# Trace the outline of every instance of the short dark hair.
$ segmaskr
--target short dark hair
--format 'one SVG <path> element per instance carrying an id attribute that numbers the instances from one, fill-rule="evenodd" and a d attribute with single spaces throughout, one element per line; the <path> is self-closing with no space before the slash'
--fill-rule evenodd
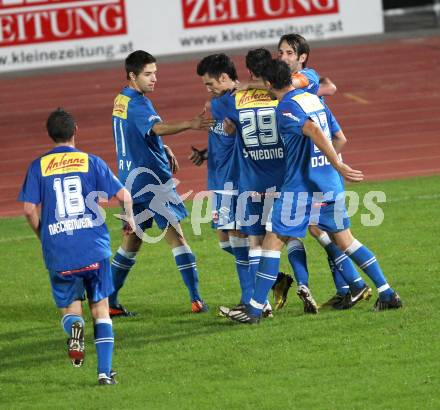
<path id="1" fill-rule="evenodd" d="M 291 71 L 288 65 L 284 62 L 276 59 L 272 59 L 265 67 L 262 76 L 263 80 L 270 82 L 273 88 L 277 90 L 280 90 L 291 85 L 292 81 Z"/>
<path id="2" fill-rule="evenodd" d="M 253 49 L 248 52 L 246 56 L 246 67 L 257 77 L 261 77 L 264 68 L 272 59 L 272 55 L 267 49 L 263 48 L 259 48 L 257 49 Z"/>
<path id="3" fill-rule="evenodd" d="M 225 73 L 235 82 L 238 78 L 237 72 L 233 62 L 228 56 L 223 53 L 213 54 L 205 57 L 198 63 L 197 68 L 197 73 L 200 77 L 206 74 L 218 80 L 221 74 Z"/>
<path id="4" fill-rule="evenodd" d="M 306 67 L 307 63 L 310 53 L 310 47 L 308 43 L 304 37 L 298 34 L 286 34 L 281 37 L 278 44 L 278 50 L 280 47 L 282 42 L 287 42 L 292 48 L 295 52 L 298 58 L 303 54 L 308 55 L 303 63 L 303 67 Z"/>
<path id="5" fill-rule="evenodd" d="M 130 79 L 129 75 L 132 71 L 136 76 L 140 74 L 145 66 L 148 64 L 155 63 L 156 59 L 149 53 L 142 50 L 137 50 L 128 55 L 125 60 L 125 67 L 127 79 Z"/>
<path id="6" fill-rule="evenodd" d="M 52 112 L 51 112 L 46 122 L 46 127 L 49 137 L 56 143 L 67 142 L 71 140 L 74 134 L 76 122 L 73 116 L 62 108 L 58 108 Z"/>

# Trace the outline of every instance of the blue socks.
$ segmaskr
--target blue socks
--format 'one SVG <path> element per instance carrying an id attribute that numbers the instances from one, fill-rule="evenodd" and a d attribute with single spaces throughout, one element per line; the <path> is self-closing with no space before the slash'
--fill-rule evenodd
<path id="1" fill-rule="evenodd" d="M 355 290 L 365 286 L 365 282 L 359 274 L 352 262 L 349 258 L 336 244 L 332 242 L 329 236 L 326 232 L 323 232 L 317 239 L 319 243 L 323 246 L 327 253 L 330 269 L 332 273 L 335 286 L 339 295 L 345 295 L 350 289 Z"/>
<path id="2" fill-rule="evenodd" d="M 190 295 L 191 301 L 202 300 L 199 294 L 198 286 L 199 282 L 197 269 L 195 257 L 191 250 L 187 245 L 183 245 L 172 249 L 173 256 L 174 256 L 177 267 L 181 274 L 183 280 L 185 284 L 188 289 Z"/>
<path id="3" fill-rule="evenodd" d="M 135 263 L 136 252 L 129 252 L 120 247 L 117 251 L 113 259 L 111 266 L 113 281 L 114 286 L 115 290 L 109 297 L 109 302 L 110 306 L 114 306 L 118 304 L 118 292 L 123 286 L 127 276 L 130 270 Z"/>
<path id="4" fill-rule="evenodd" d="M 252 290 L 249 295 L 246 295 L 246 300 L 245 298 L 242 303 L 249 304 L 251 298 L 255 288 L 256 276 L 258 270 L 261 257 L 262 253 L 262 249 L 255 249 L 253 250 L 249 250 L 249 278 L 252 284 Z"/>
<path id="5" fill-rule="evenodd" d="M 236 270 L 238 275 L 241 291 L 241 297 L 240 302 L 245 303 L 245 301 L 250 299 L 253 291 L 253 282 L 250 276 L 249 271 L 249 242 L 247 238 L 242 238 L 231 236 L 230 241 L 232 248 L 233 253 L 235 257 L 236 265 Z"/>
<path id="6" fill-rule="evenodd" d="M 346 281 L 344 279 L 341 273 L 337 267 L 332 257 L 328 256 L 328 259 L 327 257 L 329 267 L 332 274 L 333 281 L 338 295 L 344 296 L 349 292 L 350 288 Z"/>
<path id="7" fill-rule="evenodd" d="M 367 274 L 374 283 L 378 291 L 380 300 L 390 300 L 394 292 L 387 282 L 385 277 L 374 254 L 370 250 L 357 240 L 355 239 L 351 245 L 344 251 L 359 267 L 365 274 Z"/>
<path id="8" fill-rule="evenodd" d="M 110 373 L 112 366 L 112 359 L 114 343 L 114 338 L 112 324 L 112 320 L 108 318 L 109 319 L 96 319 L 94 327 L 95 343 L 96 350 L 97 354 L 98 368 L 98 375 L 104 374 L 108 377 L 110 377 Z"/>
<path id="9" fill-rule="evenodd" d="M 308 287 L 308 280 L 309 276 L 307 266 L 307 261 L 305 249 L 303 243 L 298 239 L 294 239 L 289 241 L 287 245 L 288 255 L 288 259 L 292 267 L 295 278 L 298 286 L 300 285 L 304 285 Z"/>
<path id="10" fill-rule="evenodd" d="M 278 275 L 280 263 L 280 251 L 261 250 L 261 257 L 259 267 L 256 276 L 255 289 L 252 297 L 249 303 L 250 314 L 257 316 L 261 316 L 265 304 L 267 300 L 268 294 L 274 283 Z"/>
<path id="11" fill-rule="evenodd" d="M 78 321 L 83 323 L 83 327 L 85 323 L 82 317 L 78 315 L 74 314 L 67 314 L 62 317 L 61 322 L 62 327 L 69 337 L 71 336 L 71 328 L 73 323 Z"/>

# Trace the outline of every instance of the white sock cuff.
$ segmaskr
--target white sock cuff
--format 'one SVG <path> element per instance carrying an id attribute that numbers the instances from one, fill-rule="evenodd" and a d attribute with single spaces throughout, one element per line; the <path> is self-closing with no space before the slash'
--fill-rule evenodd
<path id="1" fill-rule="evenodd" d="M 298 239 L 292 239 L 294 240 L 290 240 L 287 244 L 287 248 L 288 252 L 289 252 L 294 249 L 299 249 L 306 250 L 302 241 Z"/>
<path id="2" fill-rule="evenodd" d="M 247 247 L 249 246 L 249 242 L 248 238 L 244 238 L 232 236 L 229 239 L 229 241 L 231 245 L 232 248 L 243 247 Z"/>
<path id="3" fill-rule="evenodd" d="M 172 249 L 173 256 L 176 257 L 180 255 L 188 253 L 191 254 L 192 252 L 189 246 L 185 245 L 177 247 L 176 247 Z"/>
<path id="4" fill-rule="evenodd" d="M 227 241 L 219 241 L 219 245 L 221 249 L 225 249 L 226 248 L 231 247 L 231 244 L 229 240 Z"/>
<path id="5" fill-rule="evenodd" d="M 390 289 L 390 287 L 388 283 L 385 283 L 385 284 L 381 286 L 378 289 L 377 287 L 378 293 L 381 293 L 389 289 Z"/>
<path id="6" fill-rule="evenodd" d="M 63 315 L 61 319 L 61 326 L 64 327 L 65 321 L 69 316 L 79 316 L 83 321 L 83 317 L 82 319 L 81 315 L 73 313 L 68 313 L 64 315 Z"/>
<path id="7" fill-rule="evenodd" d="M 352 244 L 343 252 L 349 256 L 355 252 L 363 246 L 356 238 L 352 243 Z"/>
<path id="8" fill-rule="evenodd" d="M 260 249 L 251 249 L 253 250 L 249 250 L 249 258 L 252 257 L 261 257 L 262 255 L 262 250 Z"/>
<path id="9" fill-rule="evenodd" d="M 261 304 L 257 302 L 253 299 L 251 299 L 249 303 L 251 306 L 257 309 L 263 310 L 262 309 L 264 308 L 264 304 Z"/>
<path id="10" fill-rule="evenodd" d="M 327 232 L 323 232 L 316 238 L 318 242 L 321 246 L 325 248 L 325 247 L 329 245 L 332 241 L 329 236 Z"/>
<path id="11" fill-rule="evenodd" d="M 120 255 L 128 259 L 135 259 L 137 254 L 137 252 L 132 252 L 124 250 L 122 247 L 119 247 L 117 251 Z"/>
<path id="12" fill-rule="evenodd" d="M 263 257 L 276 258 L 280 259 L 281 252 L 280 251 L 266 250 L 262 250 L 261 256 Z"/>
<path id="13" fill-rule="evenodd" d="M 107 324 L 112 325 L 112 319 L 108 318 L 97 318 L 99 319 L 95 319 L 95 324 Z"/>

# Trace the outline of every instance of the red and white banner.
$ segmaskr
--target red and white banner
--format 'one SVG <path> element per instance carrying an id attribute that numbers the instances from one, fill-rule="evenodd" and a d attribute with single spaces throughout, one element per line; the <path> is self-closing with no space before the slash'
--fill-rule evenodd
<path id="1" fill-rule="evenodd" d="M 144 49 L 157 56 L 205 51 L 225 50 L 237 48 L 275 45 L 281 35 L 293 32 L 300 33 L 309 40 L 318 40 L 383 32 L 383 16 L 381 0 L 168 0 L 164 1 L 154 0 L 0 0 L 0 72 L 124 59 L 129 52 L 138 49 Z"/>
<path id="2" fill-rule="evenodd" d="M 190 28 L 217 25 L 221 25 L 243 23 L 266 20 L 294 18 L 339 13 L 338 0 L 306 0 L 300 1 L 296 0 L 284 1 L 233 0 L 221 1 L 197 0 L 182 0 L 183 18 L 185 28 Z"/>

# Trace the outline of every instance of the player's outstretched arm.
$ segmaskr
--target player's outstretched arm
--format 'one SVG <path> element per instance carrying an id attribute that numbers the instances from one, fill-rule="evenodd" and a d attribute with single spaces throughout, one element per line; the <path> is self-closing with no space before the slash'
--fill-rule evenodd
<path id="1" fill-rule="evenodd" d="M 263 81 L 254 79 L 246 82 L 237 82 L 232 93 L 230 94 L 234 95 L 238 92 L 241 91 L 245 91 L 251 89 L 264 89 L 266 88 Z"/>
<path id="2" fill-rule="evenodd" d="M 115 196 L 120 203 L 121 207 L 124 209 L 125 215 L 121 215 L 119 219 L 123 219 L 127 223 L 124 227 L 124 233 L 128 234 L 133 233 L 136 229 L 136 224 L 134 219 L 133 210 L 133 205 L 132 198 L 128 190 L 122 187 L 116 194 Z"/>
<path id="3" fill-rule="evenodd" d="M 190 120 L 173 123 L 157 122 L 152 128 L 153 132 L 157 135 L 170 135 L 179 133 L 183 131 L 191 129 L 196 130 L 208 130 L 215 125 L 215 121 L 211 118 L 205 118 L 206 108 L 204 111 Z"/>
<path id="4" fill-rule="evenodd" d="M 40 239 L 40 218 L 37 206 L 33 203 L 28 202 L 24 202 L 24 214 L 26 218 L 28 223 L 38 238 Z"/>
<path id="5" fill-rule="evenodd" d="M 343 177 L 349 181 L 356 182 L 362 181 L 364 177 L 361 171 L 353 169 L 341 161 L 332 145 L 319 126 L 316 125 L 313 121 L 309 119 L 304 124 L 302 130 L 304 134 L 312 139 L 314 143 L 328 159 L 333 166 Z"/>
<path id="6" fill-rule="evenodd" d="M 321 77 L 318 91 L 317 95 L 320 96 L 331 96 L 335 94 L 337 92 L 337 88 L 335 84 L 327 77 Z"/>

